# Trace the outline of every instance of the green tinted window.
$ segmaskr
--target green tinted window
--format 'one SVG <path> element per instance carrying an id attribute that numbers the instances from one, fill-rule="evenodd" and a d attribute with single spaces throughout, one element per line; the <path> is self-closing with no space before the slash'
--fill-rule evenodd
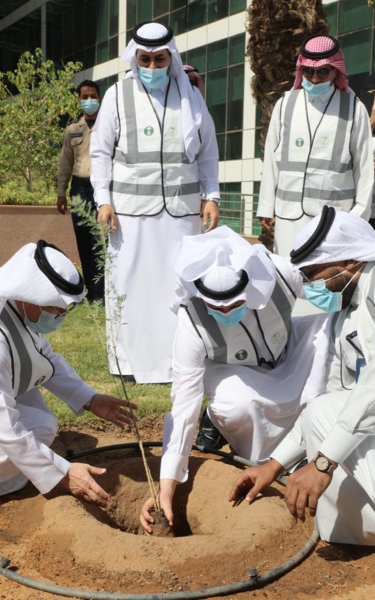
<path id="1" fill-rule="evenodd" d="M 118 48 L 118 37 L 116 36 L 109 40 L 109 58 L 110 60 L 118 57 L 119 53 Z"/>
<path id="2" fill-rule="evenodd" d="M 216 127 L 216 131 L 220 133 L 225 131 L 226 96 L 227 82 L 227 69 L 222 69 L 207 73 L 207 102 Z"/>
<path id="3" fill-rule="evenodd" d="M 206 71 L 206 46 L 201 46 L 201 47 L 188 51 L 187 55 L 187 59 L 188 63 L 196 68 L 201 72 Z"/>
<path id="4" fill-rule="evenodd" d="M 172 11 L 181 8 L 186 7 L 186 0 L 171 0 L 170 5 L 170 10 Z"/>
<path id="5" fill-rule="evenodd" d="M 186 7 L 182 8 L 182 9 L 175 11 L 170 14 L 170 25 L 175 35 L 181 34 L 186 31 Z"/>
<path id="6" fill-rule="evenodd" d="M 372 10 L 369 9 L 367 0 L 349 0 L 342 0 L 339 4 L 339 34 L 345 33 L 354 30 L 371 26 L 372 22 Z"/>
<path id="7" fill-rule="evenodd" d="M 229 65 L 233 64 L 243 62 L 245 58 L 245 34 L 243 33 L 229 38 Z"/>
<path id="8" fill-rule="evenodd" d="M 207 48 L 207 69 L 210 70 L 226 66 L 227 64 L 227 54 L 228 44 L 227 39 L 226 39 L 210 44 Z"/>
<path id="9" fill-rule="evenodd" d="M 143 22 L 152 20 L 152 0 L 139 0 L 137 4 L 138 10 L 138 16 L 135 24 Z"/>
<path id="10" fill-rule="evenodd" d="M 260 128 L 255 130 L 255 150 L 254 154 L 255 158 L 262 158 L 262 154 L 263 155 L 260 142 L 261 142 L 261 130 Z"/>
<path id="11" fill-rule="evenodd" d="M 154 19 L 157 19 L 159 16 L 169 12 L 169 0 L 156 0 L 158 1 L 154 2 L 153 15 Z"/>
<path id="12" fill-rule="evenodd" d="M 109 0 L 102 0 L 97 9 L 98 11 L 97 17 L 96 34 L 96 42 L 98 43 L 107 41 L 108 37 L 109 29 Z"/>
<path id="13" fill-rule="evenodd" d="M 371 42 L 371 30 L 366 30 L 339 37 L 340 44 L 344 52 L 347 70 L 348 75 L 353 75 L 358 73 L 369 72 L 370 68 Z"/>
<path id="14" fill-rule="evenodd" d="M 228 101 L 227 110 L 227 130 L 242 129 L 243 123 L 243 107 L 244 85 L 244 64 L 233 67 L 228 70 L 229 78 Z"/>
<path id="15" fill-rule="evenodd" d="M 253 185 L 253 191 L 252 216 L 252 234 L 257 236 L 261 234 L 262 230 L 262 227 L 258 218 L 256 215 L 258 207 L 259 198 L 260 182 L 256 180 Z"/>
<path id="16" fill-rule="evenodd" d="M 329 26 L 329 33 L 332 37 L 337 35 L 337 20 L 338 8 L 338 4 L 339 3 L 335 2 L 333 3 L 328 5 L 324 5 L 323 8 L 325 12 L 326 16 L 327 23 Z"/>
<path id="17" fill-rule="evenodd" d="M 228 16 L 228 9 L 229 5 L 228 0 L 208 0 L 208 21 L 209 23 L 217 21 Z"/>
<path id="18" fill-rule="evenodd" d="M 107 61 L 109 58 L 109 50 L 108 41 L 102 43 L 97 45 L 97 54 L 96 52 L 97 59 L 97 63 L 101 63 Z"/>
<path id="19" fill-rule="evenodd" d="M 238 160 L 242 158 L 242 131 L 234 133 L 228 133 L 226 143 L 226 157 L 225 155 L 226 160 Z"/>
<path id="20" fill-rule="evenodd" d="M 230 0 L 230 3 L 229 14 L 232 15 L 242 11 L 246 11 L 246 0 Z"/>
<path id="21" fill-rule="evenodd" d="M 194 0 L 188 4 L 188 29 L 194 29 L 204 25 L 207 23 L 207 11 L 206 0 Z"/>
<path id="22" fill-rule="evenodd" d="M 136 10 L 137 0 L 127 0 L 126 7 L 126 20 L 127 18 L 126 25 L 127 29 L 133 28 L 137 23 L 137 12 Z"/>
<path id="23" fill-rule="evenodd" d="M 118 32 L 118 21 L 119 11 L 118 0 L 110 0 L 110 4 L 109 25 L 109 35 L 112 36 L 117 36 Z"/>
<path id="24" fill-rule="evenodd" d="M 219 152 L 219 159 L 220 161 L 224 161 L 225 159 L 225 134 L 220 134 L 218 135 L 217 136 L 217 140 Z"/>

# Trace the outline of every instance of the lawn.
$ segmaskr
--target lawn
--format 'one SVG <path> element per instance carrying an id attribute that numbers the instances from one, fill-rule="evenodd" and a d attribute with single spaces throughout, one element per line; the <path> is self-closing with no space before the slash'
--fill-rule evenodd
<path id="1" fill-rule="evenodd" d="M 47 336 L 52 345 L 54 352 L 59 353 L 72 365 L 85 382 L 99 392 L 113 395 L 119 397 L 123 397 L 119 378 L 109 374 L 107 358 L 104 308 L 96 304 L 90 304 L 84 301 L 68 315 L 65 322 L 59 330 Z M 139 406 L 138 414 L 140 418 L 158 413 L 166 413 L 170 408 L 170 385 L 150 384 L 126 384 L 126 388 L 129 398 Z M 58 418 L 60 427 L 83 420 L 97 418 L 88 411 L 80 417 L 76 417 L 66 404 L 45 389 L 41 388 L 43 394 L 49 407 Z"/>

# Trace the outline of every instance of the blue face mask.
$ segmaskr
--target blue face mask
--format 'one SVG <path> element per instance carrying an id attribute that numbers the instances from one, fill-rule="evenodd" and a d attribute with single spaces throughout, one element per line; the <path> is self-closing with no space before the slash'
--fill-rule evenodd
<path id="1" fill-rule="evenodd" d="M 100 104 L 99 100 L 90 98 L 91 99 L 88 99 L 80 100 L 80 103 L 83 110 L 86 114 L 91 115 L 95 114 L 99 109 Z"/>
<path id="2" fill-rule="evenodd" d="M 301 84 L 305 91 L 313 97 L 320 97 L 324 95 L 329 92 L 332 87 L 331 85 L 331 81 L 315 84 L 308 80 L 303 77 L 302 84 Z"/>
<path id="3" fill-rule="evenodd" d="M 151 89 L 158 89 L 162 87 L 168 80 L 168 76 L 167 72 L 169 67 L 152 69 L 147 68 L 138 66 L 138 76 L 142 83 L 147 87 Z"/>
<path id="4" fill-rule="evenodd" d="M 303 288 L 306 299 L 310 301 L 316 307 L 326 312 L 336 312 L 341 310 L 342 306 L 342 292 L 333 292 L 325 287 L 325 280 L 319 280 L 312 283 L 304 284 Z"/>
<path id="5" fill-rule="evenodd" d="M 213 316 L 217 322 L 223 325 L 231 327 L 239 323 L 247 312 L 249 308 L 244 304 L 240 306 L 233 309 L 227 313 L 223 313 L 220 311 L 212 309 L 209 307 L 207 307 L 207 311 L 209 315 Z"/>
<path id="6" fill-rule="evenodd" d="M 31 321 L 25 314 L 24 319 L 24 324 L 28 327 L 33 331 L 38 333 L 45 334 L 50 333 L 58 329 L 63 323 L 65 319 L 66 314 L 60 316 L 42 310 L 39 319 L 35 322 Z"/>
<path id="7" fill-rule="evenodd" d="M 350 284 L 359 271 L 363 269 L 365 265 L 365 262 L 350 279 L 340 292 L 334 292 L 328 289 L 325 284 L 328 281 L 337 278 L 347 271 L 345 270 L 329 278 L 318 280 L 304 284 L 303 287 L 306 299 L 310 301 L 315 306 L 326 312 L 334 312 L 341 311 L 342 307 L 342 303 L 343 293 Z"/>

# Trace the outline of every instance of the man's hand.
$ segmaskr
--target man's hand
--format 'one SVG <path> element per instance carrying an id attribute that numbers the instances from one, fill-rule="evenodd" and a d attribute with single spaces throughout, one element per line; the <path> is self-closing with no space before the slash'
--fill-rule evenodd
<path id="1" fill-rule="evenodd" d="M 168 479 L 161 479 L 160 483 L 159 500 L 161 509 L 163 510 L 164 514 L 168 521 L 170 527 L 173 527 L 173 518 L 172 503 L 175 490 L 178 483 L 176 480 Z M 151 525 L 155 522 L 149 511 L 155 508 L 154 503 L 152 498 L 149 498 L 144 504 L 141 509 L 140 522 L 147 534 L 151 535 L 153 532 Z"/>
<path id="2" fill-rule="evenodd" d="M 331 482 L 332 474 L 322 473 L 317 470 L 313 462 L 310 462 L 309 464 L 299 469 L 289 476 L 288 482 L 285 493 L 285 501 L 290 512 L 293 517 L 305 522 L 305 510 L 309 509 L 310 516 L 315 516 L 317 508 L 318 500 L 327 488 Z"/>
<path id="3" fill-rule="evenodd" d="M 270 230 L 272 226 L 273 222 L 273 218 L 263 217 L 259 217 L 259 220 L 261 224 L 265 229 Z"/>
<path id="4" fill-rule="evenodd" d="M 239 500 L 246 495 L 245 499 L 250 503 L 256 498 L 257 494 L 267 487 L 284 471 L 284 467 L 274 459 L 271 459 L 270 462 L 257 467 L 246 468 L 236 482 L 231 491 L 228 499 L 230 502 Z"/>
<path id="5" fill-rule="evenodd" d="M 100 394 L 95 394 L 92 399 L 89 410 L 94 414 L 99 417 L 113 423 L 123 429 L 124 425 L 133 423 L 132 415 L 130 411 L 125 409 L 130 405 L 133 411 L 139 407 L 136 404 L 130 403 L 125 400 L 119 399 L 111 396 Z M 134 419 L 138 420 L 135 414 Z"/>
<path id="6" fill-rule="evenodd" d="M 210 226 L 205 230 L 205 234 L 210 231 L 217 227 L 219 220 L 219 209 L 217 203 L 209 200 L 207 200 L 203 208 L 203 228 L 207 227 L 209 219 L 210 221 Z"/>
<path id="7" fill-rule="evenodd" d="M 66 196 L 58 196 L 57 201 L 57 209 L 60 213 L 65 215 L 65 214 L 67 210 L 67 201 Z"/>
<path id="8" fill-rule="evenodd" d="M 110 231 L 112 232 L 116 231 L 116 221 L 115 214 L 111 205 L 105 204 L 99 207 L 97 219 L 97 223 L 103 222 L 105 225 L 110 227 Z"/>
<path id="9" fill-rule="evenodd" d="M 72 463 L 68 472 L 60 482 L 64 488 L 76 497 L 81 498 L 87 502 L 95 504 L 102 507 L 106 506 L 109 499 L 110 499 L 110 495 L 98 485 L 91 475 L 100 475 L 105 473 L 107 469 L 93 467 L 84 463 Z"/>

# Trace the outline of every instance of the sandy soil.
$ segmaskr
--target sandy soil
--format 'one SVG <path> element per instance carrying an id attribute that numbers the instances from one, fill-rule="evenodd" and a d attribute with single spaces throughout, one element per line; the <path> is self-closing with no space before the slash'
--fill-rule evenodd
<path id="1" fill-rule="evenodd" d="M 310 519 L 303 525 L 294 523 L 284 506 L 282 486 L 274 485 L 250 507 L 245 502 L 234 508 L 226 499 L 231 486 L 238 476 L 239 468 L 217 457 L 193 453 L 190 463 L 190 478 L 187 484 L 178 487 L 175 504 L 176 538 L 160 538 L 143 535 L 139 525 L 138 517 L 142 503 L 149 495 L 138 450 L 117 450 L 90 456 L 84 459 L 92 464 L 107 467 L 107 473 L 99 481 L 113 495 L 106 511 L 86 505 L 59 489 L 44 497 L 30 484 L 24 490 L 0 499 L 0 521 L 1 557 L 9 557 L 13 571 L 37 580 L 77 589 L 124 594 L 131 593 L 163 593 L 207 588 L 247 580 L 249 569 L 256 567 L 261 575 L 292 556 L 307 542 L 314 524 Z M 323 599 L 361 600 L 375 597 L 375 562 L 371 548 L 331 545 L 319 542 L 313 554 L 289 574 L 264 588 L 226 597 L 246 600 L 255 598 L 307 600 L 312 598 Z M 70 447 L 75 453 L 91 448 L 133 441 L 134 437 L 98 423 L 90 428 L 61 431 L 54 444 L 55 450 L 64 456 Z M 46 600 L 60 596 L 22 586 L 0 575 L 0 600 Z M 142 425 L 143 440 L 161 440 L 161 419 L 156 419 Z M 147 450 L 150 467 L 156 482 L 158 477 L 159 449 Z"/>

